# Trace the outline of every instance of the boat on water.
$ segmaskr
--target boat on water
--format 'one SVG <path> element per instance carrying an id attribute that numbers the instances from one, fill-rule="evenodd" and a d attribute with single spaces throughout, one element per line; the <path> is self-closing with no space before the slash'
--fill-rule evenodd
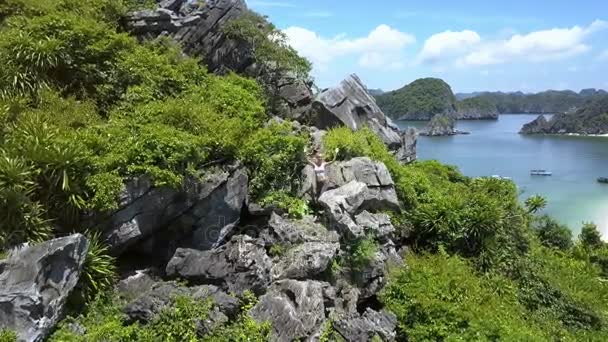
<path id="1" fill-rule="evenodd" d="M 531 170 L 531 175 L 536 176 L 552 176 L 553 174 L 552 172 L 545 170 Z"/>
<path id="2" fill-rule="evenodd" d="M 608 177 L 601 177 L 596 180 L 600 183 L 608 184 Z"/>
<path id="3" fill-rule="evenodd" d="M 493 175 L 490 177 L 494 179 L 505 180 L 512 180 L 511 177 L 507 177 L 498 175 Z"/>

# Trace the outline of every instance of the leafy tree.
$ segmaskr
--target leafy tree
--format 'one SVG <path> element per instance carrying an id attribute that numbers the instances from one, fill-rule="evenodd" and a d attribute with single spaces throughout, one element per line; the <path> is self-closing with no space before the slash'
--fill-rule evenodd
<path id="1" fill-rule="evenodd" d="M 592 223 L 584 223 L 579 238 L 580 242 L 587 248 L 594 249 L 604 245 L 603 240 L 602 242 L 601 234 L 598 229 L 596 225 Z"/>
<path id="2" fill-rule="evenodd" d="M 535 219 L 533 226 L 540 241 L 544 246 L 558 249 L 566 251 L 570 249 L 573 245 L 572 238 L 572 232 L 568 227 L 559 223 L 550 217 L 545 215 L 539 218 Z"/>

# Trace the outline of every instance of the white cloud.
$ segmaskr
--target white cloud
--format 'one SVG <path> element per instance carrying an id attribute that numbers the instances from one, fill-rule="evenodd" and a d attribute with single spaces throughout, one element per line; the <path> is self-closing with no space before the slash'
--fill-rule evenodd
<path id="1" fill-rule="evenodd" d="M 592 49 L 585 41 L 591 34 L 608 28 L 608 22 L 597 20 L 586 27 L 575 26 L 570 28 L 557 28 L 532 32 L 527 34 L 514 34 L 504 39 L 484 40 L 475 32 L 467 30 L 459 32 L 448 31 L 431 36 L 425 43 L 423 49 L 419 55 L 419 61 L 426 63 L 433 63 L 455 61 L 455 64 L 460 66 L 473 65 L 477 66 L 499 64 L 518 61 L 538 62 L 550 60 L 562 59 L 584 53 Z"/>
<path id="2" fill-rule="evenodd" d="M 380 25 L 370 32 L 367 36 L 350 39 L 343 35 L 330 38 L 322 37 L 315 32 L 299 27 L 290 27 L 284 30 L 288 38 L 289 43 L 302 55 L 310 59 L 316 68 L 323 70 L 327 69 L 330 63 L 341 57 L 354 56 L 358 58 L 360 67 L 380 69 L 392 69 L 404 66 L 403 51 L 405 47 L 415 42 L 415 37 L 407 33 L 402 32 L 385 25 Z"/>
<path id="3" fill-rule="evenodd" d="M 476 32 L 468 30 L 458 32 L 448 31 L 436 34 L 427 39 L 418 57 L 419 61 L 427 63 L 434 63 L 447 56 L 449 56 L 466 51 L 481 41 L 481 37 Z"/>

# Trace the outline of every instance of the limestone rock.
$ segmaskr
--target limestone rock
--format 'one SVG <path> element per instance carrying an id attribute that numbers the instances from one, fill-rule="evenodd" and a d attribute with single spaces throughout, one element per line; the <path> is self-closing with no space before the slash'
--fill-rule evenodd
<path id="1" fill-rule="evenodd" d="M 528 123 L 523 126 L 520 132 L 522 134 L 541 134 L 550 133 L 551 125 L 544 115 L 540 115 L 534 120 Z"/>
<path id="2" fill-rule="evenodd" d="M 333 324 L 334 329 L 347 341 L 371 341 L 375 338 L 380 338 L 381 341 L 394 341 L 396 337 L 397 318 L 394 314 L 384 311 L 379 312 L 368 308 L 363 315 L 354 314 L 350 315 L 346 315 L 334 321 Z"/>
<path id="3" fill-rule="evenodd" d="M 179 277 L 194 283 L 205 284 L 214 284 L 231 293 L 241 294 L 246 290 L 251 290 L 255 293 L 262 293 L 270 283 L 270 270 L 272 266 L 272 261 L 266 254 L 266 250 L 261 242 L 247 236 L 242 235 L 233 237 L 229 243 L 208 251 L 201 251 L 190 249 L 178 249 L 168 264 L 166 270 L 167 275 L 171 277 Z"/>
<path id="4" fill-rule="evenodd" d="M 372 214 L 367 211 L 363 211 L 363 212 L 355 216 L 355 221 L 358 226 L 362 228 L 366 235 L 371 235 L 379 239 L 386 240 L 390 239 L 390 238 L 395 231 L 390 218 L 387 214 Z"/>
<path id="5" fill-rule="evenodd" d="M 310 279 L 324 272 L 330 266 L 340 247 L 340 243 L 310 242 L 306 242 L 289 249 L 285 255 L 280 256 L 278 262 L 274 264 L 272 269 L 273 279 Z"/>
<path id="6" fill-rule="evenodd" d="M 26 246 L 21 249 L 12 251 L 10 256 L 5 260 L 0 261 L 0 327 L 16 331 L 19 341 L 43 341 L 62 317 L 66 300 L 77 284 L 83 267 L 89 246 L 87 239 L 79 234 L 63 237 L 32 246 Z"/>
<path id="7" fill-rule="evenodd" d="M 268 245 L 280 243 L 298 244 L 308 242 L 334 243 L 339 242 L 339 236 L 333 231 L 329 231 L 322 225 L 314 221 L 312 217 L 308 216 L 298 220 L 294 220 L 283 217 L 276 214 L 273 214 L 268 222 L 268 231 L 265 238 Z"/>
<path id="8" fill-rule="evenodd" d="M 260 322 L 269 321 L 272 325 L 272 336 L 271 341 L 288 342 L 306 338 L 321 326 L 325 320 L 324 291 L 329 285 L 325 283 L 310 280 L 306 281 L 288 280 L 276 282 L 251 310 L 252 317 Z"/>
<path id="9" fill-rule="evenodd" d="M 204 180 L 187 179 L 181 190 L 165 187 L 155 188 L 147 178 L 136 179 L 127 183 L 120 200 L 120 209 L 112 215 L 107 223 L 106 238 L 114 253 L 118 254 L 134 249 L 138 252 L 156 256 L 161 255 L 165 258 L 169 258 L 178 246 L 191 246 L 200 249 L 210 249 L 220 244 L 231 232 L 240 219 L 241 211 L 246 201 L 248 189 L 247 170 L 242 168 L 232 172 L 221 169 L 210 171 Z"/>

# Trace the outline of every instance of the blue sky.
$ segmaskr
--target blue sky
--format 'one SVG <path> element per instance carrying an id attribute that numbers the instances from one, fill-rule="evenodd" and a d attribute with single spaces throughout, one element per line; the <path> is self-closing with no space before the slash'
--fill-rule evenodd
<path id="1" fill-rule="evenodd" d="M 608 88 L 608 0 L 527 0 L 496 1 L 462 0 L 458 1 L 380 0 L 373 1 L 317 0 L 248 0 L 248 6 L 258 12 L 269 16 L 270 20 L 287 33 L 290 43 L 303 55 L 313 61 L 315 80 L 320 87 L 332 86 L 351 73 L 357 73 L 370 88 L 396 89 L 420 77 L 439 77 L 449 82 L 455 92 L 491 90 L 535 92 L 550 89 Z"/>

